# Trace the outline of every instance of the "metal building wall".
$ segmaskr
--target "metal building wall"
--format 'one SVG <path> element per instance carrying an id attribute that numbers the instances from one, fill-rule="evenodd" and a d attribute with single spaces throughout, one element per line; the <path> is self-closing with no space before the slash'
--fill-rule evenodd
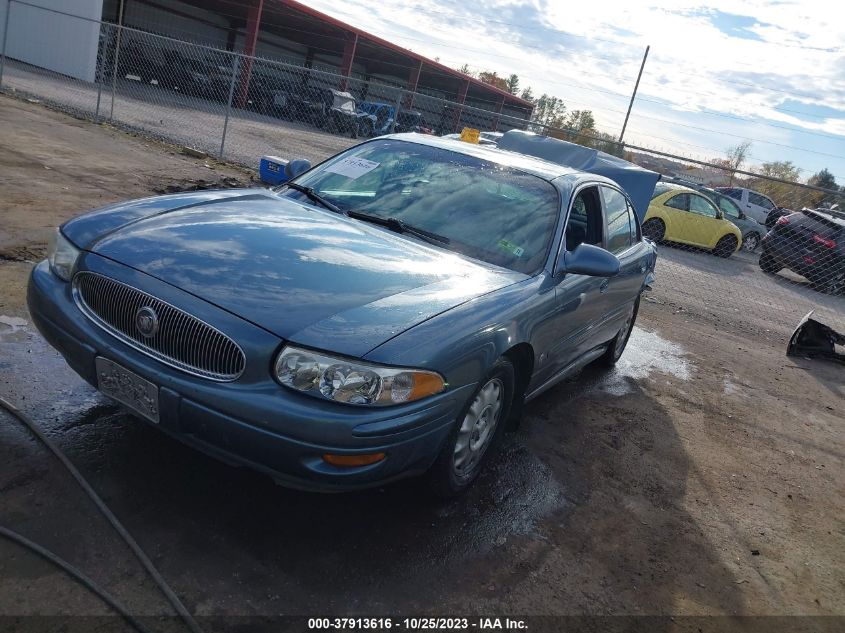
<path id="1" fill-rule="evenodd" d="M 100 27 L 99 23 L 92 21 L 101 19 L 103 0 L 26 0 L 27 4 L 10 0 L 0 0 L 0 24 L 5 24 L 8 11 L 7 41 L 5 50 L 8 57 L 86 81 L 94 81 L 95 76 Z M 30 5 L 61 11 L 63 14 L 46 11 Z M 4 45 L 2 29 L 0 25 L 0 46 Z"/>

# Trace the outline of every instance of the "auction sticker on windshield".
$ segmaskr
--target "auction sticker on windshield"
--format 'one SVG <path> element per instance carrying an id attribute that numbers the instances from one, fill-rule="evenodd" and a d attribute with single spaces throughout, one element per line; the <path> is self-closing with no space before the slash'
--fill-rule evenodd
<path id="1" fill-rule="evenodd" d="M 366 159 L 353 157 L 347 157 L 326 168 L 326 172 L 342 175 L 352 179 L 355 179 L 373 170 L 380 165 L 378 162 L 371 161 Z"/>

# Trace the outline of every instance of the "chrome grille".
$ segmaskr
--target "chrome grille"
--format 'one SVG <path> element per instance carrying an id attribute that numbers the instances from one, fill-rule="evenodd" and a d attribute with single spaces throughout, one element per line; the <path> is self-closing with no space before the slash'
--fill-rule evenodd
<path id="1" fill-rule="evenodd" d="M 219 381 L 232 381 L 240 376 L 245 366 L 245 355 L 241 348 L 231 339 L 212 326 L 171 305 L 133 287 L 96 273 L 80 272 L 74 278 L 74 298 L 81 310 L 96 324 L 125 343 L 168 365 L 197 376 Z M 137 312 L 145 307 L 151 308 L 158 318 L 158 329 L 148 336 L 144 336 L 136 323 Z"/>

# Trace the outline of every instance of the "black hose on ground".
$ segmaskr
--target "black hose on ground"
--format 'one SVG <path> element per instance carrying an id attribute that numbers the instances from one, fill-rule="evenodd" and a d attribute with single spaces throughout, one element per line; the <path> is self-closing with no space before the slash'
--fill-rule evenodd
<path id="1" fill-rule="evenodd" d="M 28 416 L 0 396 L 0 406 L 21 422 L 59 459 L 97 507 L 127 544 L 178 614 L 193 633 L 204 633 L 199 625 L 167 583 L 138 544 L 78 470 Z"/>
<path id="2" fill-rule="evenodd" d="M 21 535 L 5 527 L 0 526 L 0 535 L 1 535 L 34 552 L 75 578 L 79 583 L 98 596 L 116 612 L 122 616 L 126 621 L 140 633 L 151 633 L 143 625 L 109 594 L 79 570 L 66 561 L 55 554 Z"/>

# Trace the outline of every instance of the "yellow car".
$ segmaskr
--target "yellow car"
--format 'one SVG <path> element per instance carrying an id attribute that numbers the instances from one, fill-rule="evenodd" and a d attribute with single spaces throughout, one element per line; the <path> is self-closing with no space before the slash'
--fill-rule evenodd
<path id="1" fill-rule="evenodd" d="M 740 230 L 732 223 L 724 218 L 722 213 L 713 201 L 704 195 L 690 188 L 675 184 L 658 182 L 642 226 L 642 234 L 653 241 L 665 240 L 707 249 L 722 257 L 730 257 L 742 245 L 742 235 Z"/>

